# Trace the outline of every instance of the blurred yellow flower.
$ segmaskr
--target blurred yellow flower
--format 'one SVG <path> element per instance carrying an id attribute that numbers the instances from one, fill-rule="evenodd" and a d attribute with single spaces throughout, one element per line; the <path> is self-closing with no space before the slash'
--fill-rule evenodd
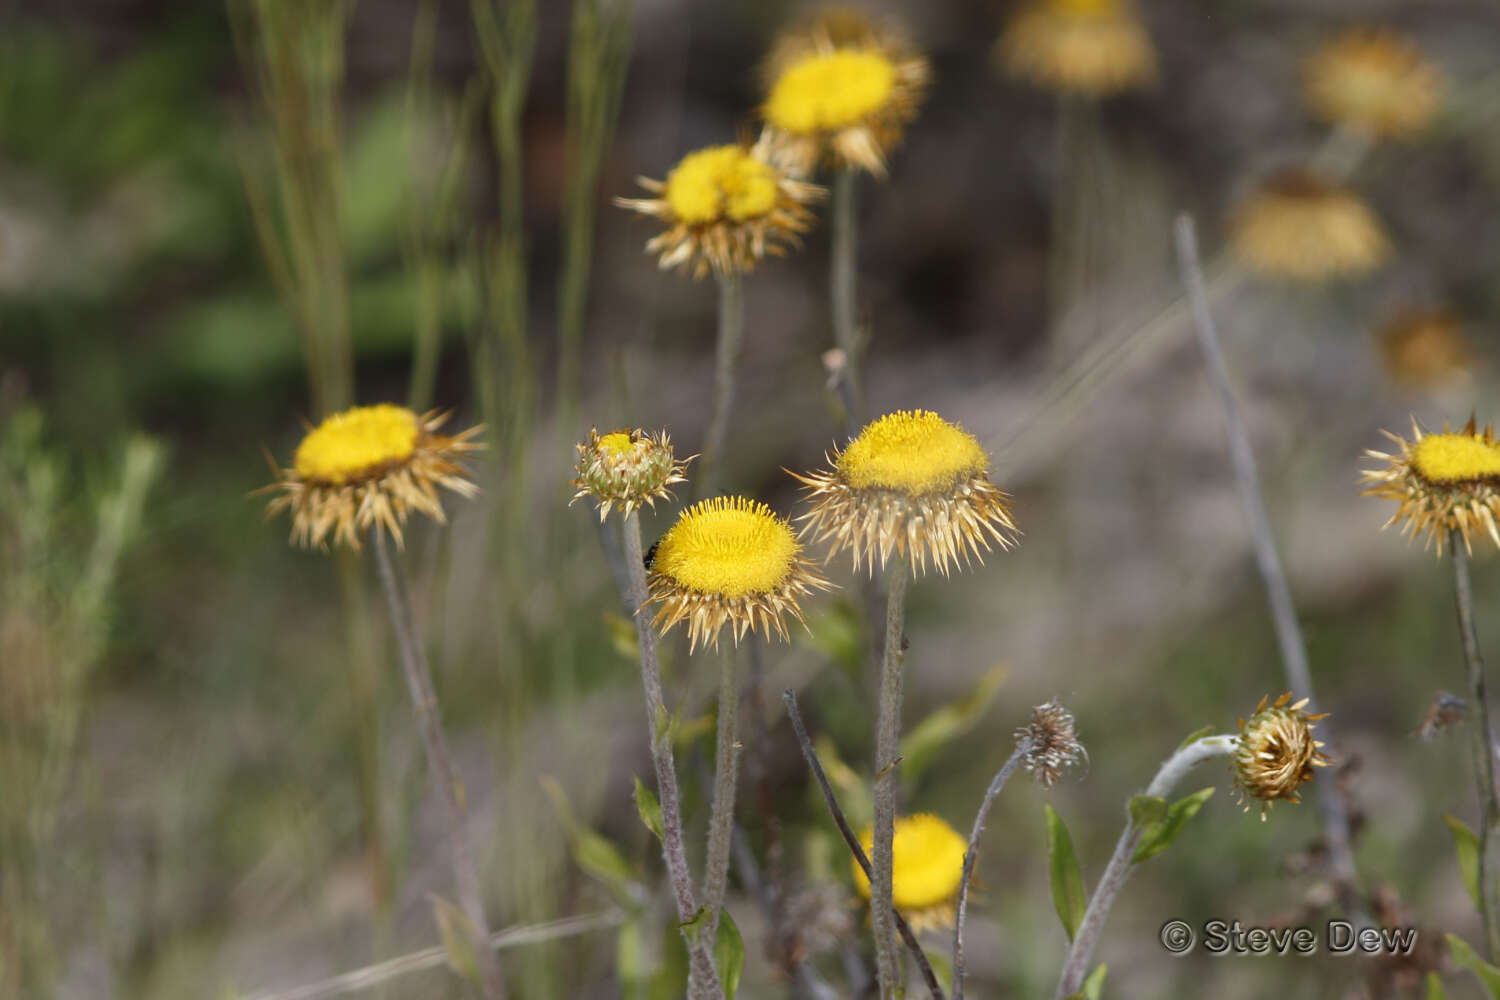
<path id="1" fill-rule="evenodd" d="M 1385 369 L 1392 379 L 1406 385 L 1433 388 L 1461 379 L 1469 375 L 1474 362 L 1473 350 L 1462 334 L 1461 324 L 1455 316 L 1445 311 L 1407 313 L 1387 325 L 1377 334 Z"/>
<path id="2" fill-rule="evenodd" d="M 935 814 L 923 813 L 895 819 L 893 834 L 892 873 L 893 903 L 916 931 L 934 927 L 951 926 L 954 918 L 954 905 L 960 884 L 967 842 L 958 832 Z M 851 861 L 856 890 L 867 901 L 870 897 L 870 882 L 857 861 Z M 861 843 L 868 857 L 873 850 L 873 828 L 868 828 L 861 834 Z"/>
<path id="3" fill-rule="evenodd" d="M 292 513 L 292 541 L 300 546 L 325 548 L 330 532 L 335 543 L 359 550 L 361 533 L 369 529 L 388 531 L 399 546 L 403 543 L 402 529 L 411 510 L 426 514 L 441 523 L 445 518 L 437 490 L 439 486 L 470 498 L 478 490 L 457 458 L 482 446 L 470 440 L 482 429 L 477 426 L 452 437 L 434 433 L 450 416 L 433 411 L 421 416 L 400 406 L 381 404 L 355 408 L 332 415 L 308 432 L 296 450 L 291 468 L 278 470 L 278 480 L 261 492 L 277 492 L 266 509 L 269 517 L 289 509 Z"/>
<path id="4" fill-rule="evenodd" d="M 653 622 L 664 634 L 681 621 L 688 623 L 691 652 L 700 641 L 717 646 L 719 630 L 728 624 L 735 643 L 748 631 L 761 630 L 769 638 L 773 630 L 786 640 L 785 615 L 804 621 L 798 602 L 799 597 L 830 586 L 804 558 L 791 525 L 763 504 L 736 496 L 707 499 L 685 510 L 657 546 L 648 581 L 652 600 L 662 604 Z"/>
<path id="5" fill-rule="evenodd" d="M 996 46 L 996 57 L 1010 74 L 1050 89 L 1097 98 L 1150 85 L 1157 79 L 1156 55 L 1148 33 L 1129 0 L 1034 0 L 1015 14 Z"/>
<path id="6" fill-rule="evenodd" d="M 768 141 L 764 138 L 752 148 L 733 144 L 707 148 L 687 154 L 668 174 L 665 182 L 638 177 L 638 183 L 658 197 L 640 199 L 614 198 L 615 205 L 664 221 L 669 228 L 646 243 L 647 253 L 658 254 L 660 267 L 691 269 L 696 278 L 712 270 L 721 273 L 750 271 L 766 254 L 780 254 L 811 226 L 813 216 L 808 206 L 822 198 L 825 190 L 787 175 L 768 161 Z"/>
<path id="7" fill-rule="evenodd" d="M 851 549 L 856 572 L 864 560 L 873 568 L 878 554 L 883 568 L 893 550 L 911 562 L 913 574 L 924 570 L 929 556 L 944 576 L 961 555 L 966 561 L 989 549 L 991 538 L 1005 550 L 1012 545 L 1015 528 L 1002 492 L 987 478 L 988 457 L 974 437 L 931 411 L 898 411 L 871 422 L 843 451 L 828 455 L 832 468 L 804 476 L 792 473 L 806 487 L 813 507 L 799 518 L 820 542 L 832 539 L 834 552 Z"/>
<path id="8" fill-rule="evenodd" d="M 1384 229 L 1370 208 L 1351 190 L 1304 169 L 1286 169 L 1263 181 L 1237 211 L 1232 223 L 1234 248 L 1250 267 L 1263 275 L 1309 282 L 1362 275 L 1379 268 L 1392 250 Z"/>
<path id="9" fill-rule="evenodd" d="M 799 176 L 807 176 L 821 163 L 885 175 L 887 154 L 899 140 L 906 125 L 913 120 L 929 80 L 929 64 L 892 33 L 876 28 L 858 11 L 839 9 L 822 13 L 807 27 L 781 35 L 767 60 L 767 99 L 760 109 L 773 142 L 773 157 Z"/>
<path id="10" fill-rule="evenodd" d="M 1376 136 L 1405 137 L 1425 129 L 1442 102 L 1445 89 L 1444 77 L 1415 47 L 1397 33 L 1381 28 L 1362 28 L 1346 32 L 1321 46 L 1309 57 L 1305 69 L 1305 95 L 1313 113 L 1324 120 L 1357 128 Z"/>

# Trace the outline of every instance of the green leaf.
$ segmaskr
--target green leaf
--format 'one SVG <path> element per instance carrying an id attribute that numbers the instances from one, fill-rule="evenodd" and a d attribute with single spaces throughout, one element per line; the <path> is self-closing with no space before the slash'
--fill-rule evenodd
<path id="1" fill-rule="evenodd" d="M 1147 827 L 1132 859 L 1132 864 L 1138 864 L 1166 850 L 1177 837 L 1188 822 L 1214 793 L 1216 788 L 1210 786 L 1174 802 L 1168 809 L 1166 818 Z"/>
<path id="2" fill-rule="evenodd" d="M 676 924 L 669 923 L 664 927 L 661 945 L 661 963 L 652 977 L 649 994 L 651 1000 L 680 1000 L 685 995 L 688 975 L 688 956 L 682 934 Z"/>
<path id="3" fill-rule="evenodd" d="M 1442 985 L 1441 977 L 1435 972 L 1429 972 L 1426 979 L 1426 985 L 1425 1000 L 1447 1000 L 1447 995 Z"/>
<path id="4" fill-rule="evenodd" d="M 581 870 L 603 883 L 618 898 L 624 902 L 631 897 L 631 887 L 635 879 L 634 871 L 616 846 L 610 841 L 577 821 L 560 783 L 554 777 L 544 775 L 539 780 L 551 801 L 568 837 L 572 858 Z"/>
<path id="5" fill-rule="evenodd" d="M 615 968 L 617 976 L 629 995 L 638 995 L 645 977 L 644 944 L 641 921 L 633 918 L 622 923 L 617 935 Z"/>
<path id="6" fill-rule="evenodd" d="M 1461 879 L 1476 909 L 1481 909 L 1481 904 L 1478 882 L 1478 873 L 1480 844 L 1477 834 L 1456 817 L 1446 814 L 1442 817 L 1451 831 L 1457 856 Z"/>
<path id="7" fill-rule="evenodd" d="M 868 778 L 856 772 L 841 759 L 831 739 L 824 733 L 815 739 L 815 750 L 847 819 L 855 831 L 861 831 L 873 822 L 873 801 L 871 787 Z M 810 794 L 819 798 L 818 807 L 820 814 L 824 807 L 816 789 L 811 789 Z"/>
<path id="8" fill-rule="evenodd" d="M 1180 751 L 1200 739 L 1213 734 L 1216 728 L 1212 725 L 1206 725 L 1201 728 L 1188 735 L 1177 748 Z"/>
<path id="9" fill-rule="evenodd" d="M 1086 907 L 1086 897 L 1076 856 L 1070 836 L 1065 825 L 1051 805 L 1044 805 L 1049 845 L 1049 872 L 1054 906 L 1067 936 L 1072 941 L 1082 920 Z"/>
<path id="10" fill-rule="evenodd" d="M 1474 973 L 1484 987 L 1491 1000 L 1500 999 L 1500 969 L 1484 960 L 1465 941 L 1454 934 L 1448 933 L 1446 937 L 1451 957 L 1460 966 Z"/>
<path id="11" fill-rule="evenodd" d="M 633 775 L 635 788 L 635 799 L 639 816 L 646 828 L 654 834 L 660 842 L 664 837 L 664 829 L 661 806 L 655 794 L 643 784 L 639 777 Z"/>
<path id="12" fill-rule="evenodd" d="M 1168 815 L 1168 805 L 1164 798 L 1153 796 L 1138 795 L 1131 798 L 1128 805 L 1130 818 L 1137 826 L 1144 827 L 1163 821 Z"/>
<path id="13" fill-rule="evenodd" d="M 679 929 L 687 940 L 695 940 L 706 925 L 708 917 L 708 911 L 706 907 L 701 906 L 689 920 L 678 925 Z"/>
<path id="14" fill-rule="evenodd" d="M 457 906 L 434 894 L 430 894 L 429 899 L 440 930 L 443 945 L 450 967 L 463 978 L 476 985 L 480 982 L 476 956 L 473 950 L 473 942 L 476 930 L 472 922 Z"/>
<path id="15" fill-rule="evenodd" d="M 720 913 L 714 948 L 714 959 L 726 1000 L 734 1000 L 745 964 L 745 951 L 741 934 L 727 909 L 723 909 Z"/>
<path id="16" fill-rule="evenodd" d="M 976 724 L 991 703 L 1008 670 L 1006 666 L 995 666 L 985 673 L 967 695 L 934 711 L 914 726 L 901 741 L 900 748 L 902 781 L 907 784 L 915 782 L 933 762 L 946 745 Z"/>
<path id="17" fill-rule="evenodd" d="M 847 601 L 835 601 L 829 603 L 825 611 L 807 614 L 808 629 L 806 634 L 813 647 L 846 670 L 856 673 L 863 664 L 863 654 L 860 619 L 853 604 Z"/>
<path id="18" fill-rule="evenodd" d="M 1107 965 L 1101 964 L 1088 976 L 1083 985 L 1082 989 L 1078 995 L 1086 1000 L 1099 1000 L 1102 992 L 1102 988 L 1107 972 Z"/>

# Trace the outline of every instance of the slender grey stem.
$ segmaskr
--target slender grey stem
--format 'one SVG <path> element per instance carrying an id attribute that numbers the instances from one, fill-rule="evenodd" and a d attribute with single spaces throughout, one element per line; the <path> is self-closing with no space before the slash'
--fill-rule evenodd
<path id="1" fill-rule="evenodd" d="M 664 703 L 657 638 L 646 606 L 649 599 L 637 512 L 631 512 L 623 520 L 624 558 L 630 587 L 627 599 L 632 609 L 637 632 L 650 736 L 649 744 L 656 776 L 663 823 L 663 855 L 689 954 L 689 996 L 693 999 L 724 996 L 712 958 L 710 939 L 688 932 L 686 925 L 696 917 L 698 910 L 684 846 L 680 801 L 671 738 L 670 715 Z"/>
<path id="2" fill-rule="evenodd" d="M 886 631 L 880 678 L 874 768 L 874 826 L 872 850 L 874 875 L 871 884 L 871 910 L 876 949 L 877 968 L 882 1000 L 892 1000 L 900 995 L 898 953 L 895 947 L 893 889 L 893 839 L 899 772 L 901 713 L 904 670 L 903 631 L 907 577 L 910 571 L 903 558 L 885 575 L 887 586 Z"/>
<path id="3" fill-rule="evenodd" d="M 784 690 L 783 699 L 802 753 L 819 786 L 831 815 L 857 863 L 868 879 L 872 877 L 872 864 L 838 803 L 831 785 L 808 736 L 793 691 Z M 894 913 L 897 929 L 911 954 L 934 1000 L 945 1000 L 944 994 L 927 958 L 909 925 L 900 913 Z"/>
<path id="4" fill-rule="evenodd" d="M 498 960 L 488 943 L 490 934 L 482 903 L 479 878 L 464 829 L 459 785 L 443 734 L 438 704 L 425 654 L 417 639 L 405 580 L 392 559 L 383 531 L 377 525 L 369 532 L 398 644 L 407 686 L 424 743 L 428 763 L 445 809 L 449 852 L 459 904 L 470 925 L 471 945 L 480 978 L 480 985 L 486 1000 L 503 1000 L 504 992 Z"/>
<path id="5" fill-rule="evenodd" d="M 735 374 L 739 364 L 742 346 L 745 311 L 742 279 L 738 272 L 730 271 L 717 275 L 719 290 L 718 326 L 711 416 L 699 469 L 699 489 L 702 496 L 714 496 L 719 492 L 724 452 L 735 387 Z"/>
<path id="6" fill-rule="evenodd" d="M 1480 910 L 1489 959 L 1500 956 L 1500 884 L 1491 869 L 1496 857 L 1493 852 L 1500 827 L 1500 804 L 1497 800 L 1494 756 L 1490 751 L 1493 739 L 1486 698 L 1483 658 L 1479 646 L 1475 624 L 1467 542 L 1458 529 L 1451 529 L 1449 539 L 1454 569 L 1457 611 L 1468 676 L 1470 698 L 1474 707 L 1473 741 L 1478 789 L 1482 812 L 1476 877 L 1479 888 Z"/>
<path id="7" fill-rule="evenodd" d="M 954 1000 L 963 1000 L 965 972 L 963 952 L 963 938 L 968 892 L 977 858 L 977 847 L 990 808 L 1024 756 L 1033 749 L 1034 741 L 1026 737 L 1018 745 L 989 785 L 974 822 L 964 859 L 957 901 L 953 943 L 953 980 Z"/>
<path id="8" fill-rule="evenodd" d="M 1182 276 L 1194 314 L 1194 325 L 1212 386 L 1224 416 L 1237 488 L 1249 525 L 1258 569 L 1265 585 L 1286 679 L 1296 696 L 1307 699 L 1309 715 L 1319 712 L 1305 645 L 1260 488 L 1255 459 L 1222 354 L 1200 266 L 1193 220 L 1185 213 L 1178 216 L 1175 229 L 1177 250 Z M 1357 869 L 1353 857 L 1346 806 L 1336 780 L 1319 784 L 1318 802 L 1334 875 L 1346 910 L 1357 913 L 1363 910 Z M 1320 733 L 1330 745 L 1335 742 L 1325 721 Z"/>
<path id="9" fill-rule="evenodd" d="M 1089 903 L 1067 956 L 1054 999 L 1059 1000 L 1079 990 L 1083 982 L 1095 947 L 1112 904 L 1134 867 L 1132 858 L 1144 834 L 1144 828 L 1137 826 L 1133 819 L 1129 819 Z M 1232 754 L 1237 744 L 1237 737 L 1229 733 L 1202 738 L 1176 751 L 1163 765 L 1145 792 L 1147 796 L 1164 798 L 1192 767 L 1211 757 Z"/>
<path id="10" fill-rule="evenodd" d="M 736 674 L 737 651 L 731 649 L 721 654 L 721 663 L 713 801 L 711 809 L 705 870 L 703 905 L 706 909 L 705 936 L 711 941 L 717 930 L 720 910 L 725 900 L 733 830 L 740 747 L 736 734 L 738 689 Z"/>
<path id="11" fill-rule="evenodd" d="M 852 168 L 844 168 L 837 173 L 833 182 L 831 216 L 831 256 L 830 291 L 835 344 L 844 354 L 844 367 L 841 374 L 847 387 L 849 404 L 848 425 L 854 429 L 864 423 L 861 367 L 863 348 L 857 321 L 856 292 L 857 219 L 856 210 L 856 192 L 857 172 Z"/>

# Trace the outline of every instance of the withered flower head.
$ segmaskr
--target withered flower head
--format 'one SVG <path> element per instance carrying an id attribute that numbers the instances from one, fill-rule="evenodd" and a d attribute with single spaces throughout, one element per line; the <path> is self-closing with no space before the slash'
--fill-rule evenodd
<path id="1" fill-rule="evenodd" d="M 1309 715 L 1303 711 L 1307 698 L 1290 705 L 1291 693 L 1284 694 L 1268 707 L 1266 698 L 1262 698 L 1250 720 L 1241 719 L 1238 745 L 1234 754 L 1235 781 L 1241 793 L 1241 803 L 1247 796 L 1261 801 L 1261 817 L 1263 821 L 1272 801 L 1282 799 L 1295 803 L 1300 802 L 1297 792 L 1302 783 L 1313 779 L 1317 767 L 1326 766 L 1330 761 L 1320 750 L 1324 744 L 1313 737 L 1314 723 L 1328 714 Z"/>
<path id="2" fill-rule="evenodd" d="M 806 476 L 791 473 L 806 486 L 813 507 L 799 518 L 818 541 L 832 540 L 832 552 L 851 550 L 856 572 L 864 560 L 873 572 L 877 554 L 883 568 L 893 551 L 909 562 L 913 573 L 925 572 L 928 557 L 945 576 L 961 556 L 965 563 L 989 550 L 991 539 L 1003 549 L 1012 547 L 1016 530 L 1002 492 L 987 478 L 988 456 L 973 436 L 930 411 L 898 411 L 871 422 L 843 451 L 827 456 L 832 467 Z"/>
<path id="3" fill-rule="evenodd" d="M 267 509 L 268 518 L 288 509 L 292 514 L 292 541 L 299 546 L 325 548 L 331 533 L 335 544 L 359 550 L 361 533 L 371 529 L 389 532 L 399 547 L 403 544 L 402 530 L 410 511 L 420 512 L 443 524 L 445 518 L 438 492 L 439 486 L 469 498 L 479 491 L 458 459 L 483 446 L 470 440 L 483 429 L 476 426 L 451 437 L 435 433 L 450 415 L 433 411 L 420 415 L 400 406 L 383 404 L 353 408 L 333 415 L 308 431 L 296 450 L 291 468 L 277 469 L 277 481 L 259 492 L 276 492 Z"/>
<path id="4" fill-rule="evenodd" d="M 656 197 L 639 199 L 615 198 L 614 204 L 660 220 L 669 227 L 646 243 L 646 252 L 658 255 L 661 269 L 681 268 L 700 278 L 710 270 L 720 273 L 748 272 L 767 255 L 778 255 L 799 244 L 799 236 L 811 226 L 813 215 L 808 206 L 824 197 L 824 189 L 793 177 L 768 161 L 768 139 L 764 137 L 752 147 L 733 144 L 700 149 L 683 157 L 662 182 L 641 176 L 637 182 Z"/>
<path id="5" fill-rule="evenodd" d="M 1451 313 L 1444 311 L 1422 311 L 1400 316 L 1383 328 L 1378 335 L 1385 370 L 1395 382 L 1415 387 L 1436 388 L 1463 379 L 1470 374 L 1474 361 L 1473 350 L 1463 335 L 1460 321 Z"/>
<path id="6" fill-rule="evenodd" d="M 894 823 L 892 857 L 892 902 L 915 932 L 952 926 L 956 914 L 955 907 L 967 846 L 965 838 L 935 814 L 925 813 L 897 818 Z M 857 861 L 850 859 L 857 890 L 866 901 L 870 896 L 870 883 Z M 873 852 L 873 828 L 867 828 L 860 837 L 867 856 Z"/>
<path id="7" fill-rule="evenodd" d="M 1236 250 L 1251 268 L 1267 276 L 1312 282 L 1363 275 L 1378 268 L 1391 253 L 1390 243 L 1377 217 L 1354 192 L 1310 171 L 1298 168 L 1278 172 L 1265 180 L 1241 206 L 1233 220 L 1233 240 Z"/>
<path id="8" fill-rule="evenodd" d="M 761 630 L 769 638 L 773 630 L 787 640 L 786 615 L 806 624 L 797 600 L 802 596 L 831 586 L 801 554 L 801 548 L 789 523 L 765 505 L 736 496 L 711 498 L 688 508 L 657 545 L 648 580 L 651 599 L 661 605 L 652 623 L 664 634 L 681 621 L 687 621 L 691 652 L 700 641 L 716 646 L 720 629 L 727 625 L 736 644 L 747 631 Z"/>
<path id="9" fill-rule="evenodd" d="M 1482 527 L 1492 540 L 1500 547 L 1496 518 L 1500 511 L 1500 445 L 1489 425 L 1480 433 L 1473 417 L 1461 432 L 1451 432 L 1446 424 L 1441 434 L 1428 434 L 1413 420 L 1413 438 L 1409 441 L 1389 432 L 1384 432 L 1400 449 L 1394 454 L 1370 450 L 1365 455 L 1386 463 L 1382 468 L 1362 470 L 1362 477 L 1368 485 L 1362 494 L 1399 501 L 1399 506 L 1385 526 L 1404 521 L 1402 535 L 1413 538 L 1426 533 L 1425 547 L 1435 544 L 1438 555 L 1443 554 L 1451 532 L 1458 531 L 1467 551 L 1472 551 L 1472 532 Z"/>
<path id="10" fill-rule="evenodd" d="M 694 456 L 677 461 L 665 430 L 654 435 L 640 429 L 618 430 L 602 435 L 592 428 L 588 441 L 577 444 L 576 476 L 569 484 L 577 490 L 570 504 L 586 496 L 595 498 L 602 522 L 614 504 L 619 504 L 625 517 L 645 504 L 654 507 L 654 500 L 671 498 L 670 485 L 686 481 L 683 473 Z"/>
<path id="11" fill-rule="evenodd" d="M 1077 737 L 1074 716 L 1057 702 L 1052 700 L 1033 708 L 1031 723 L 1016 730 L 1015 735 L 1018 746 L 1027 746 L 1022 758 L 1022 766 L 1033 774 L 1039 783 L 1050 788 L 1058 781 L 1064 771 L 1087 760 L 1087 752 Z"/>
<path id="12" fill-rule="evenodd" d="M 905 127 L 913 120 L 930 78 L 929 64 L 894 32 L 874 26 L 858 11 L 843 8 L 823 12 L 805 27 L 782 34 L 774 44 L 767 62 L 767 99 L 760 109 L 773 145 L 773 157 L 798 176 L 809 176 L 821 163 L 837 168 L 859 169 L 882 178 L 886 172 L 886 156 L 900 139 Z"/>
<path id="13" fill-rule="evenodd" d="M 996 57 L 1010 74 L 1056 91 L 1099 97 L 1147 86 L 1155 82 L 1157 70 L 1155 52 L 1146 28 L 1137 15 L 1130 0 L 1034 0 L 1019 11 L 1006 28 L 996 47 Z"/>
<path id="14" fill-rule="evenodd" d="M 1445 84 L 1442 74 L 1414 46 L 1396 32 L 1380 28 L 1359 28 L 1344 33 L 1318 48 L 1307 61 L 1305 72 L 1305 93 L 1313 113 L 1326 121 L 1352 126 L 1377 137 L 1406 137 L 1425 129 L 1443 100 Z"/>

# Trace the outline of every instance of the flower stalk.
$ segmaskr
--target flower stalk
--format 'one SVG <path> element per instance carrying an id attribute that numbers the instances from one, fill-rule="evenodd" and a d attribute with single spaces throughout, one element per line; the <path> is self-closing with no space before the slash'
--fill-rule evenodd
<path id="1" fill-rule="evenodd" d="M 1099 937 L 1113 903 L 1135 866 L 1133 858 L 1146 830 L 1131 817 L 1127 822 L 1104 872 L 1091 898 L 1065 961 L 1054 1000 L 1060 1000 L 1078 991 L 1081 987 Z M 1164 798 L 1194 766 L 1212 757 L 1232 755 L 1239 741 L 1233 734 L 1220 734 L 1201 738 L 1177 750 L 1164 764 L 1143 794 L 1150 797 Z"/>
<path id="2" fill-rule="evenodd" d="M 874 828 L 872 854 L 871 908 L 876 947 L 877 969 L 882 1000 L 900 996 L 898 953 L 895 944 L 895 913 L 893 899 L 893 846 L 899 772 L 901 710 L 904 674 L 904 626 L 907 567 L 902 559 L 886 575 L 887 597 L 885 641 L 880 674 L 874 772 Z"/>
<path id="3" fill-rule="evenodd" d="M 737 711 L 738 689 L 736 672 L 737 650 L 731 649 L 720 653 L 721 661 L 713 799 L 710 816 L 704 885 L 704 907 L 706 911 L 705 938 L 713 941 L 725 898 L 732 840 L 740 749 L 737 734 Z"/>
<path id="4" fill-rule="evenodd" d="M 631 510 L 623 519 L 624 554 L 629 584 L 628 601 L 631 606 L 638 639 L 650 737 L 649 745 L 656 776 L 663 823 L 662 850 L 689 956 L 689 996 L 694 1000 L 723 996 L 708 939 L 687 929 L 699 911 L 685 851 L 680 802 L 672 743 L 670 716 L 663 699 L 657 635 L 645 608 L 649 601 L 638 514 Z"/>
<path id="5" fill-rule="evenodd" d="M 977 848 L 989 810 L 1011 776 L 1022 761 L 1036 746 L 1031 738 L 1023 738 L 989 785 L 976 816 L 964 858 L 961 879 L 957 899 L 952 951 L 953 971 L 953 1000 L 963 1000 L 965 974 L 963 938 L 968 892 L 977 859 Z"/>
<path id="6" fill-rule="evenodd" d="M 832 194 L 830 288 L 835 344 L 843 353 L 844 365 L 840 374 L 846 386 L 850 412 L 846 416 L 847 427 L 856 428 L 864 423 L 861 369 L 862 345 L 856 317 L 856 264 L 857 230 L 856 202 L 857 170 L 853 167 L 844 167 L 835 174 Z"/>
<path id="7" fill-rule="evenodd" d="M 735 375 L 741 355 L 745 314 L 743 280 L 738 270 L 715 271 L 719 290 L 718 325 L 711 416 L 700 465 L 699 489 L 704 497 L 718 495 L 722 474 L 722 464 L 735 388 Z"/>
<path id="8" fill-rule="evenodd" d="M 479 877 L 464 828 L 459 784 L 442 730 L 438 704 L 427 659 L 416 637 L 405 579 L 395 565 L 381 525 L 371 526 L 369 533 L 398 645 L 406 682 L 424 744 L 427 760 L 444 807 L 450 858 L 460 906 L 467 920 L 470 943 L 479 976 L 479 984 L 486 1000 L 503 1000 L 504 992 L 498 961 L 489 943 L 490 934 L 481 899 Z"/>
<path id="9" fill-rule="evenodd" d="M 1485 942 L 1491 961 L 1500 953 L 1500 880 L 1496 880 L 1493 868 L 1496 857 L 1497 837 L 1500 833 L 1500 801 L 1496 790 L 1492 731 L 1487 705 L 1483 661 L 1474 620 L 1472 590 L 1467 543 L 1457 528 L 1452 528 L 1449 539 L 1454 569 L 1457 612 L 1467 670 L 1470 698 L 1475 708 L 1474 723 L 1472 727 L 1477 782 L 1482 814 L 1476 877 Z"/>

